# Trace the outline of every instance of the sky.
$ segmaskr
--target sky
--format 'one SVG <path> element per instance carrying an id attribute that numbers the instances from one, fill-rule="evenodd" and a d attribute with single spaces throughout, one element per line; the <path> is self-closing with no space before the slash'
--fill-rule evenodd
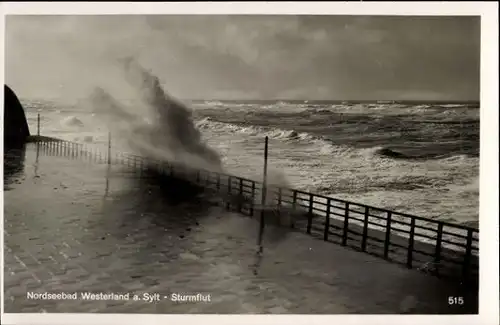
<path id="1" fill-rule="evenodd" d="M 5 81 L 23 98 L 82 98 L 98 83 L 116 87 L 123 82 L 115 67 L 116 60 L 126 57 L 133 57 L 156 75 L 167 92 L 180 99 L 240 99 L 423 100 L 479 100 L 480 18 L 439 16 L 425 17 L 399 16 L 273 16 L 269 15 L 251 16 L 192 16 L 144 15 L 82 16 L 6 16 Z"/>

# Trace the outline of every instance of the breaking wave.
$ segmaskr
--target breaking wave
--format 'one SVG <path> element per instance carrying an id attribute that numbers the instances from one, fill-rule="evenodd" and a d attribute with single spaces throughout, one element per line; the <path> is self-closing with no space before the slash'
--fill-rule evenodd
<path id="1" fill-rule="evenodd" d="M 365 148 L 357 148 L 342 144 L 336 144 L 328 139 L 305 132 L 299 132 L 295 130 L 249 125 L 243 125 L 217 121 L 209 117 L 206 117 L 196 122 L 196 126 L 202 130 L 208 130 L 212 132 L 229 133 L 237 134 L 254 137 L 261 137 L 268 136 L 269 138 L 292 144 L 301 144 L 316 148 L 316 152 L 320 155 L 344 155 L 349 158 L 357 157 L 368 158 L 372 158 L 397 160 L 418 161 L 429 159 L 436 159 L 452 163 L 471 158 L 466 155 L 452 155 L 431 153 L 427 154 L 410 154 L 394 148 L 379 145 Z"/>
<path id="2" fill-rule="evenodd" d="M 207 117 L 198 121 L 196 124 L 198 128 L 214 131 L 220 131 L 244 134 L 254 136 L 267 136 L 273 139 L 290 140 L 315 140 L 316 137 L 306 132 L 298 132 L 294 130 L 289 130 L 277 128 L 269 128 L 257 126 L 251 126 L 239 125 L 230 123 L 215 121 L 209 117 Z"/>
<path id="3" fill-rule="evenodd" d="M 61 123 L 63 126 L 70 127 L 83 127 L 85 126 L 83 122 L 81 120 L 74 116 L 69 116 L 62 120 Z"/>
<path id="4" fill-rule="evenodd" d="M 125 140 L 131 149 L 140 155 L 156 159 L 180 163 L 196 168 L 221 171 L 221 159 L 218 153 L 204 142 L 199 131 L 193 122 L 191 110 L 182 103 L 167 94 L 160 85 L 159 79 L 132 59 L 126 59 L 121 61 L 125 79 L 137 94 L 133 101 L 134 105 L 132 108 L 129 103 L 121 102 L 115 98 L 104 88 L 96 88 L 91 98 L 90 103 L 96 116 L 105 119 L 108 125 L 120 138 Z"/>

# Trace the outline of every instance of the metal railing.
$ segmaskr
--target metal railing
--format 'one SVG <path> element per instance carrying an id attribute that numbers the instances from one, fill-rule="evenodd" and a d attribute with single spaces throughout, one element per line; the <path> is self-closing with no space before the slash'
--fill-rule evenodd
<path id="1" fill-rule="evenodd" d="M 265 209 L 269 219 L 271 215 L 278 219 L 288 216 L 293 216 L 287 226 L 327 241 L 334 242 L 405 265 L 409 268 L 416 268 L 435 275 L 457 277 L 462 281 L 478 281 L 479 230 L 471 227 L 421 217 L 298 190 L 273 186 L 266 187 L 267 199 L 265 206 L 257 203 L 262 194 L 262 183 L 253 180 L 213 171 L 196 169 L 130 154 L 112 153 L 110 143 L 106 150 L 88 145 L 42 137 L 36 141 L 47 154 L 60 155 L 75 158 L 81 158 L 93 162 L 124 165 L 140 172 L 151 168 L 163 174 L 184 179 L 223 194 L 228 198 L 224 203 L 226 208 L 249 216 L 257 216 L 256 211 Z"/>

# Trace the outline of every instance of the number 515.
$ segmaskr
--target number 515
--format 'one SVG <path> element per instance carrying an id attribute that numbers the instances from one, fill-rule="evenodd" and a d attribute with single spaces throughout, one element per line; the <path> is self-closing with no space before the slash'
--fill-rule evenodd
<path id="1" fill-rule="evenodd" d="M 463 305 L 464 303 L 464 298 L 460 296 L 461 297 L 457 297 L 452 296 L 448 297 L 448 304 L 451 305 Z"/>

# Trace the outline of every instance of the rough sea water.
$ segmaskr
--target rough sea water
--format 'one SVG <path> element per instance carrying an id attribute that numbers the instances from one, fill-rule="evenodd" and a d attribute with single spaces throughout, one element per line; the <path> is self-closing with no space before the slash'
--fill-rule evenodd
<path id="1" fill-rule="evenodd" d="M 35 134 L 37 112 L 41 117 L 41 134 L 106 147 L 108 139 L 108 130 L 112 131 L 112 150 L 139 153 L 161 159 L 177 160 L 210 169 L 221 169 L 239 176 L 262 180 L 264 137 L 269 136 L 269 164 L 271 181 L 277 184 L 388 209 L 456 223 L 477 226 L 479 211 L 479 105 L 475 103 L 454 104 L 438 103 L 357 103 L 315 101 L 177 101 L 164 92 L 157 77 L 133 63 L 125 62 L 129 81 L 138 92 L 134 98 L 113 96 L 104 88 L 99 88 L 86 99 L 76 99 L 73 104 L 52 101 L 20 99 L 26 108 L 31 131 Z"/>

